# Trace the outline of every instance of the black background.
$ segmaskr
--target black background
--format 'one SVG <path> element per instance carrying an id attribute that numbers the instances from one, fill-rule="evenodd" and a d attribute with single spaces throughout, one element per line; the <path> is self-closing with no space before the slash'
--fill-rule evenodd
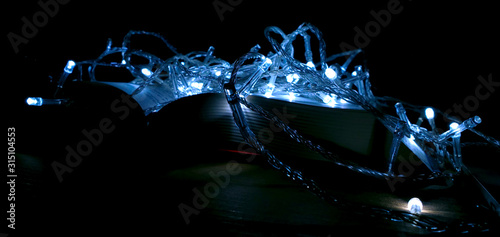
<path id="1" fill-rule="evenodd" d="M 181 53 L 207 49 L 211 44 L 216 50 L 216 56 L 232 62 L 256 44 L 263 46 L 261 52 L 265 53 L 271 50 L 263 34 L 264 27 L 275 25 L 282 28 L 287 34 L 304 22 L 309 22 L 317 26 L 324 34 L 328 55 L 340 52 L 339 44 L 343 42 L 355 46 L 355 26 L 364 31 L 366 25 L 375 20 L 369 11 L 386 10 L 388 1 L 334 1 L 330 2 L 314 1 L 299 2 L 275 1 L 242 1 L 230 11 L 225 11 L 221 21 L 211 1 L 174 1 L 162 2 L 145 0 L 138 2 L 104 1 L 81 1 L 73 0 L 65 5 L 61 5 L 56 15 L 49 20 L 27 44 L 21 44 L 16 55 L 6 36 L 9 31 L 21 35 L 22 24 L 21 17 L 30 18 L 41 9 L 35 1 L 8 3 L 4 8 L 4 54 L 8 63 L 4 81 L 22 86 L 11 102 L 15 103 L 29 95 L 38 95 L 49 82 L 48 76 L 58 77 L 68 59 L 77 61 L 95 58 L 104 50 L 108 37 L 118 44 L 129 30 L 144 30 L 162 33 Z M 393 96 L 419 105 L 431 105 L 446 110 L 455 104 L 462 104 L 465 98 L 475 94 L 474 89 L 479 85 L 478 76 L 486 77 L 491 73 L 495 81 L 497 68 L 494 63 L 498 50 L 498 13 L 494 4 L 479 1 L 438 3 L 430 1 L 415 1 L 401 0 L 400 4 L 402 8 L 401 12 L 392 16 L 389 24 L 371 39 L 365 48 L 375 94 Z M 473 114 L 483 115 L 485 122 L 500 120 L 493 112 L 495 101 L 499 101 L 496 91 L 485 101 L 480 101 L 479 107 Z"/>

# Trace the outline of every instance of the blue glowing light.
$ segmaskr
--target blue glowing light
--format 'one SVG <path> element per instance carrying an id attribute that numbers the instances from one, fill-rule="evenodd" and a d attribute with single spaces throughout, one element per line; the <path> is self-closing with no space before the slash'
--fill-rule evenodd
<path id="1" fill-rule="evenodd" d="M 43 102 L 43 99 L 40 97 L 28 97 L 26 100 L 26 104 L 30 106 L 42 106 Z"/>
<path id="2" fill-rule="evenodd" d="M 201 90 L 203 87 L 203 83 L 199 82 L 193 82 L 189 85 L 192 85 L 190 86 L 199 90 Z"/>
<path id="3" fill-rule="evenodd" d="M 327 78 L 332 80 L 336 78 L 337 76 L 337 75 L 336 71 L 329 67 L 329 69 L 328 67 L 325 71 L 325 74 Z"/>
<path id="4" fill-rule="evenodd" d="M 76 64 L 73 60 L 69 60 L 66 65 L 64 69 L 64 72 L 69 73 L 69 74 L 72 73 L 73 70 Z"/>
<path id="5" fill-rule="evenodd" d="M 220 75 L 222 74 L 220 70 L 215 70 L 215 76 L 220 77 L 218 76 L 222 76 Z"/>
<path id="6" fill-rule="evenodd" d="M 420 214 L 423 210 L 423 204 L 419 198 L 413 197 L 415 198 L 411 198 L 408 202 L 408 210 L 413 214 Z"/>
<path id="7" fill-rule="evenodd" d="M 276 86 L 272 84 L 268 84 L 267 87 L 266 91 L 264 95 L 266 98 L 270 98 L 271 97 L 275 87 Z"/>
<path id="8" fill-rule="evenodd" d="M 306 63 L 306 67 L 307 66 L 311 68 L 315 68 L 315 66 L 313 62 L 310 61 Z"/>
<path id="9" fill-rule="evenodd" d="M 425 109 L 425 114 L 427 119 L 434 119 L 435 115 L 434 110 L 431 108 L 429 107 Z"/>
<path id="10" fill-rule="evenodd" d="M 142 70 L 141 68 L 141 73 L 148 77 L 149 77 L 153 74 L 152 73 L 148 68 L 143 68 Z"/>

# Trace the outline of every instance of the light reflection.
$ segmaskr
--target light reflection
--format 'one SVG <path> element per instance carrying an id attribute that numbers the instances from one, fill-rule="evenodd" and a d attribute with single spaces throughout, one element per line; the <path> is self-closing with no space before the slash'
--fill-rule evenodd
<path id="1" fill-rule="evenodd" d="M 408 211 L 413 214 L 421 214 L 421 213 L 423 210 L 423 204 L 419 198 L 413 197 L 415 198 L 411 198 L 408 202 Z"/>

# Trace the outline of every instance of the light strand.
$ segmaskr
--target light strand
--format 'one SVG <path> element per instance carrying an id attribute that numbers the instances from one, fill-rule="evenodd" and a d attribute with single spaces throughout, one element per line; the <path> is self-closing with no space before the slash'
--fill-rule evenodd
<path id="1" fill-rule="evenodd" d="M 400 102 L 395 103 L 395 108 L 388 109 L 389 99 L 374 96 L 370 88 L 369 73 L 365 65 L 351 65 L 362 50 L 360 49 L 341 53 L 326 57 L 326 45 L 321 32 L 313 25 L 305 23 L 288 35 L 277 27 L 267 27 L 263 33 L 275 51 L 266 55 L 259 53 L 260 46 L 256 45 L 247 53 L 231 64 L 214 56 L 215 47 L 211 47 L 206 51 L 181 54 L 159 34 L 141 31 L 131 31 L 124 37 L 121 47 L 114 47 L 109 39 L 106 49 L 97 59 L 79 62 L 69 61 L 64 69 L 57 86 L 56 96 L 76 66 L 79 72 L 75 80 L 83 81 L 82 72 L 87 71 L 91 82 L 98 82 L 95 72 L 97 67 L 125 68 L 135 79 L 125 83 L 137 85 L 131 95 L 138 95 L 147 88 L 158 87 L 166 94 L 165 99 L 153 106 L 143 109 L 146 115 L 156 112 L 166 105 L 181 98 L 206 93 L 224 93 L 233 114 L 235 122 L 246 142 L 266 157 L 269 164 L 303 185 L 325 199 L 329 199 L 327 193 L 315 181 L 304 176 L 301 171 L 286 164 L 274 155 L 260 142 L 252 131 L 242 109 L 242 105 L 274 123 L 295 141 L 320 154 L 335 164 L 361 174 L 382 179 L 397 177 L 392 170 L 400 146 L 405 144 L 433 173 L 427 177 L 415 176 L 420 179 L 433 179 L 437 177 L 460 174 L 462 165 L 460 134 L 468 129 L 479 135 L 498 148 L 500 148 L 499 142 L 472 129 L 482 122 L 478 115 L 468 119 L 440 134 L 437 132 L 435 120 L 437 110 L 432 108 L 423 109 Z M 361 166 L 351 161 L 338 156 L 327 148 L 305 138 L 297 131 L 259 106 L 245 100 L 250 95 L 284 101 L 340 109 L 342 104 L 348 104 L 353 108 L 368 111 L 378 119 L 393 135 L 387 172 L 382 172 Z M 165 60 L 151 53 L 131 48 L 132 37 L 143 35 L 160 39 L 174 55 Z M 400 216 L 398 220 L 403 220 L 433 231 L 443 231 L 442 224 L 430 219 L 425 220 L 412 214 Z M 299 36 L 303 38 L 305 50 L 304 54 L 306 62 L 301 62 L 294 57 L 295 50 L 293 43 Z M 422 117 L 414 124 L 408 119 L 406 107 L 417 113 L 424 114 L 429 122 L 430 130 L 422 126 Z M 311 36 L 315 37 L 319 43 L 319 62 L 314 62 L 314 55 L 311 46 Z M 29 97 L 27 101 L 28 105 L 41 106 L 46 99 Z M 104 61 L 111 55 L 118 55 L 120 60 L 112 62 Z M 378 209 L 394 218 L 399 215 L 393 211 Z M 277 35 L 282 38 L 281 43 L 272 36 Z M 135 58 L 143 58 L 142 63 L 136 63 Z M 449 166 L 453 167 L 454 172 L 449 172 Z M 454 148 L 452 152 L 448 151 L 448 147 Z M 58 100 L 60 105 L 65 100 Z M 449 165 L 442 165 L 444 160 Z M 390 114 L 395 112 L 398 117 Z"/>

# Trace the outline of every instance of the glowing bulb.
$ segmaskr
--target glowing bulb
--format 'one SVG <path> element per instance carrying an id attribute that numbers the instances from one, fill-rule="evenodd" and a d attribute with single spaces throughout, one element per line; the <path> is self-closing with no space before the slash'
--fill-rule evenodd
<path id="1" fill-rule="evenodd" d="M 191 84 L 191 88 L 192 87 L 197 89 L 200 90 L 203 88 L 203 83 L 199 82 L 191 82 L 190 86 Z"/>
<path id="2" fill-rule="evenodd" d="M 340 103 L 343 104 L 349 103 L 345 100 L 343 99 L 342 99 L 340 99 Z"/>
<path id="3" fill-rule="evenodd" d="M 327 95 L 323 97 L 323 102 L 326 104 L 330 103 L 333 99 L 334 98 L 329 95 Z"/>
<path id="4" fill-rule="evenodd" d="M 124 58 L 121 62 L 122 65 L 125 65 L 126 64 L 126 60 Z"/>
<path id="5" fill-rule="evenodd" d="M 354 70 L 351 74 L 351 76 L 355 77 L 356 75 L 357 77 L 357 72 L 355 71 Z"/>
<path id="6" fill-rule="evenodd" d="M 271 84 L 267 84 L 268 88 L 267 88 L 265 93 L 264 95 L 266 98 L 270 98 L 271 97 L 275 87 L 275 85 Z"/>
<path id="7" fill-rule="evenodd" d="M 141 68 L 141 73 L 148 77 L 149 77 L 153 74 L 152 73 L 148 68 L 143 68 L 142 70 Z"/>
<path id="8" fill-rule="evenodd" d="M 411 198 L 408 202 L 408 210 L 413 214 L 420 214 L 423 210 L 423 205 L 420 199 L 415 197 L 413 198 Z"/>
<path id="9" fill-rule="evenodd" d="M 449 125 L 450 129 L 457 129 L 459 125 L 458 123 L 454 122 Z"/>
<path id="10" fill-rule="evenodd" d="M 322 97 L 323 104 L 324 103 L 332 107 L 333 107 L 337 104 L 336 99 L 336 95 L 332 94 L 328 95 L 324 95 L 326 96 Z"/>
<path id="11" fill-rule="evenodd" d="M 325 74 L 327 78 L 332 80 L 336 78 L 337 77 L 337 73 L 333 69 L 329 67 L 329 69 L 328 67 L 325 71 Z"/>
<path id="12" fill-rule="evenodd" d="M 294 74 L 288 74 L 286 77 L 287 82 L 292 83 L 296 83 L 300 77 L 297 73 L 292 73 Z"/>
<path id="13" fill-rule="evenodd" d="M 64 69 L 64 72 L 69 73 L 69 74 L 72 73 L 73 69 L 74 68 L 76 64 L 73 60 L 69 60 L 66 65 Z"/>
<path id="14" fill-rule="evenodd" d="M 288 98 L 291 103 L 296 97 L 294 93 L 293 92 L 289 92 Z"/>
<path id="15" fill-rule="evenodd" d="M 330 106 L 332 107 L 336 107 L 334 106 L 338 103 L 334 100 L 332 100 L 328 103 L 326 104 Z"/>
<path id="16" fill-rule="evenodd" d="M 270 58 L 266 58 L 265 63 L 266 64 L 271 65 L 272 64 L 272 60 Z"/>
<path id="17" fill-rule="evenodd" d="M 40 97 L 28 97 L 26 100 L 26 104 L 30 106 L 42 106 L 43 102 L 43 99 Z"/>
<path id="18" fill-rule="evenodd" d="M 310 61 L 306 63 L 306 67 L 307 66 L 311 68 L 315 68 L 315 66 L 313 62 Z"/>
<path id="19" fill-rule="evenodd" d="M 221 74 L 222 74 L 220 70 L 215 70 L 215 76 L 219 77 Z"/>
<path id="20" fill-rule="evenodd" d="M 429 119 L 433 119 L 435 116 L 434 110 L 433 109 L 429 107 L 430 108 L 426 108 L 425 110 L 425 114 L 428 120 Z"/>

